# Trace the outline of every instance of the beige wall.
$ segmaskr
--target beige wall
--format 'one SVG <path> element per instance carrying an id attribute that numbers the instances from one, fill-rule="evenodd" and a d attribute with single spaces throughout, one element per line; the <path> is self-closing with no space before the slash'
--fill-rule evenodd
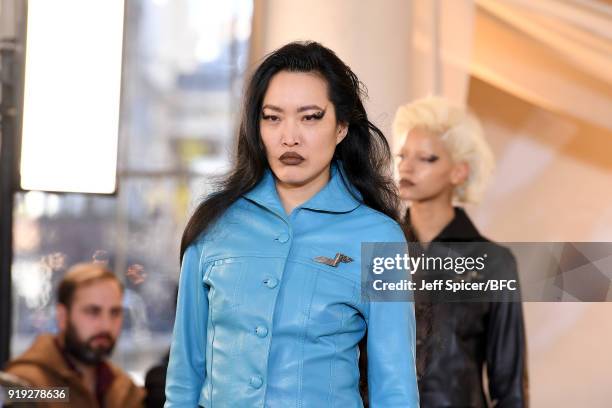
<path id="1" fill-rule="evenodd" d="M 484 234 L 498 241 L 612 241 L 612 132 L 588 124 L 568 116 L 544 110 L 505 93 L 481 81 L 472 79 L 468 103 L 481 119 L 498 161 L 494 179 L 481 205 L 469 210 Z M 576 407 L 603 408 L 612 405 L 612 349 L 612 303 L 524 303 L 528 344 L 531 397 L 533 407 Z"/>
<path id="2" fill-rule="evenodd" d="M 488 138 L 496 154 L 497 166 L 494 179 L 476 215 L 480 225 L 488 230 L 495 239 L 510 241 L 612 241 L 612 131 L 597 127 L 565 115 L 548 111 L 525 102 L 479 80 L 472 79 L 468 104 L 482 120 L 486 128 Z"/>
<path id="3" fill-rule="evenodd" d="M 368 89 L 370 99 L 365 103 L 371 119 L 385 134 L 389 133 L 392 119 L 398 105 L 405 102 L 410 95 L 409 74 L 410 49 L 405 45 L 410 43 L 410 24 L 411 2 L 404 0 L 366 1 L 344 0 L 313 0 L 309 1 L 289 0 L 255 0 L 254 39 L 252 61 L 256 62 L 265 54 L 289 42 L 299 40 L 312 40 L 320 42 L 335 51 L 340 58 L 349 65 Z"/>

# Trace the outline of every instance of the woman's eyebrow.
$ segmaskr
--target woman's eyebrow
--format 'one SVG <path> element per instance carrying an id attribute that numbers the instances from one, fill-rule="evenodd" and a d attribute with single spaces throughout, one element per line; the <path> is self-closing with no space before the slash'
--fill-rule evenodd
<path id="1" fill-rule="evenodd" d="M 262 107 L 262 111 L 264 109 L 268 109 L 279 112 L 283 113 L 283 109 L 274 105 L 267 104 Z"/>
<path id="2" fill-rule="evenodd" d="M 297 110 L 298 113 L 310 110 L 320 110 L 325 111 L 326 109 L 327 108 L 322 108 L 317 105 L 307 105 L 305 106 L 299 107 Z"/>
<path id="3" fill-rule="evenodd" d="M 298 114 L 299 113 L 310 110 L 320 110 L 325 112 L 326 108 L 321 108 L 320 106 L 316 105 L 312 104 L 314 105 L 308 105 L 302 106 L 297 109 Z M 264 109 L 269 109 L 278 112 L 283 112 L 285 111 L 281 108 L 277 106 L 269 104 L 267 104 L 262 107 L 262 111 Z"/>

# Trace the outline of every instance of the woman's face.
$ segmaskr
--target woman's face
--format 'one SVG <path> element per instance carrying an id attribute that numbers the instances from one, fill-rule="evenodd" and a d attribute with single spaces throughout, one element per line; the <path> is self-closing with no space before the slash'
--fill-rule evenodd
<path id="1" fill-rule="evenodd" d="M 398 172 L 400 177 L 399 188 L 400 198 L 405 201 L 422 202 L 441 198 L 451 202 L 454 188 L 464 181 L 468 174 L 468 168 L 466 163 L 454 163 L 448 150 L 438 135 L 421 128 L 415 128 L 410 130 L 402 148 L 399 153 Z"/>
<path id="2" fill-rule="evenodd" d="M 336 146 L 347 135 L 347 125 L 337 123 L 334 106 L 328 97 L 327 82 L 317 73 L 308 73 L 281 71 L 272 77 L 263 100 L 260 121 L 260 131 L 269 164 L 279 182 L 292 187 L 304 186 L 314 181 L 327 181 L 329 174 L 329 168 Z"/>

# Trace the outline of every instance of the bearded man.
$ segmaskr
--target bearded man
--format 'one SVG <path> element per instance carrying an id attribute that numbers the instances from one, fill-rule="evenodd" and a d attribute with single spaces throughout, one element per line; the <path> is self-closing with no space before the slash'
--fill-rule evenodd
<path id="1" fill-rule="evenodd" d="M 57 335 L 45 334 L 38 336 L 29 349 L 6 366 L 5 371 L 24 380 L 34 388 L 69 387 L 69 407 L 97 407 L 101 408 L 120 407 L 124 408 L 141 407 L 143 403 L 144 391 L 135 385 L 125 372 L 108 361 L 121 330 L 123 318 L 123 286 L 114 273 L 103 264 L 95 263 L 76 264 L 66 273 L 59 286 L 56 315 L 59 331 Z M 66 407 L 65 403 L 48 402 L 37 406 L 54 407 Z"/>

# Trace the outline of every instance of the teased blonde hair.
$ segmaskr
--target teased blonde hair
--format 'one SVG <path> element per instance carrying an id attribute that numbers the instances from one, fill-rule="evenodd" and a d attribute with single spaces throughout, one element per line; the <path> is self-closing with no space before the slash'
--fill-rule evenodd
<path id="1" fill-rule="evenodd" d="M 452 105 L 448 100 L 438 97 L 427 97 L 399 107 L 394 118 L 393 127 L 394 147 L 397 152 L 401 149 L 410 130 L 418 127 L 440 136 L 455 163 L 466 162 L 469 167 L 469 175 L 465 182 L 456 188 L 454 194 L 454 200 L 464 203 L 476 203 L 481 199 L 488 181 L 494 169 L 495 161 L 493 154 L 485 138 L 481 125 L 476 117 L 460 107 Z"/>

